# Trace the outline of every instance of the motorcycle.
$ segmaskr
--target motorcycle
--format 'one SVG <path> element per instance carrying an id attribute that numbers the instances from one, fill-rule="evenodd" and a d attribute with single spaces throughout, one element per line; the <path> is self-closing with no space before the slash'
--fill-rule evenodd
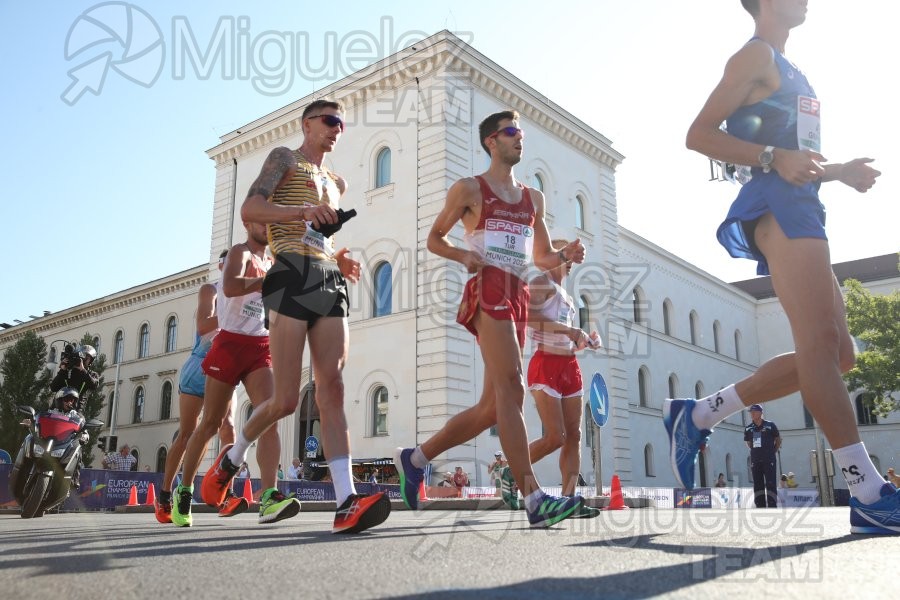
<path id="1" fill-rule="evenodd" d="M 9 479 L 10 492 L 21 507 L 21 518 L 31 518 L 43 516 L 44 512 L 60 505 L 67 499 L 72 486 L 74 473 L 81 461 L 82 445 L 87 442 L 89 430 L 103 428 L 103 422 L 95 419 L 86 422 L 83 416 L 75 411 L 67 413 L 52 410 L 38 413 L 31 406 L 19 406 L 17 411 L 30 416 L 29 433 L 20 448 Z"/>

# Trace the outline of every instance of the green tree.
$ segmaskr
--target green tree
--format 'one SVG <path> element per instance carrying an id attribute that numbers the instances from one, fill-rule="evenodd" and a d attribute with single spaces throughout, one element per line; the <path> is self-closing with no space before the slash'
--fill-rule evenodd
<path id="1" fill-rule="evenodd" d="M 44 340 L 32 331 L 28 331 L 7 351 L 0 362 L 0 376 L 3 380 L 0 384 L 0 447 L 9 452 L 14 458 L 27 431 L 19 425 L 24 416 L 18 413 L 17 406 L 31 406 L 38 410 L 47 410 L 52 393 L 48 390 L 52 375 L 47 366 L 47 346 Z"/>
<path id="2" fill-rule="evenodd" d="M 867 392 L 865 399 L 878 416 L 884 417 L 900 408 L 900 335 L 900 290 L 887 295 L 875 295 L 866 290 L 859 281 L 849 278 L 845 282 L 848 325 L 851 334 L 861 342 L 861 351 L 856 355 L 856 366 L 844 376 L 850 390 L 863 389 Z"/>
<path id="3" fill-rule="evenodd" d="M 101 412 L 104 403 L 103 390 L 104 379 L 103 375 L 106 368 L 106 355 L 98 353 L 90 368 L 100 376 L 99 384 L 97 389 L 86 394 L 86 400 L 83 413 L 86 420 L 97 419 Z M 90 442 L 83 450 L 82 458 L 85 468 L 91 468 L 94 458 L 93 451 L 96 447 L 97 438 L 100 432 L 99 430 L 90 431 Z M 93 335 L 85 333 L 80 342 L 81 345 L 93 345 Z"/>

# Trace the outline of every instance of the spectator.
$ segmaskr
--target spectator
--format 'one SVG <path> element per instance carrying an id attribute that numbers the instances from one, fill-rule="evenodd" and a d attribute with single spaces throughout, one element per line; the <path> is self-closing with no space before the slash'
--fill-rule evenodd
<path id="1" fill-rule="evenodd" d="M 495 497 L 501 497 L 502 470 L 508 466 L 508 462 L 504 459 L 501 450 L 494 453 L 494 461 L 488 465 L 487 469 L 489 477 L 495 488 Z"/>
<path id="2" fill-rule="evenodd" d="M 795 480 L 795 474 L 792 472 L 788 472 L 787 475 L 786 484 L 787 488 L 792 489 L 799 486 Z"/>
<path id="3" fill-rule="evenodd" d="M 896 475 L 894 467 L 890 467 L 887 471 L 887 480 L 894 484 L 895 487 L 900 487 L 900 476 Z"/>
<path id="4" fill-rule="evenodd" d="M 285 476 L 281 463 L 278 464 L 277 475 L 277 479 L 280 480 L 284 480 Z"/>
<path id="5" fill-rule="evenodd" d="M 144 467 L 144 471 L 147 472 L 152 472 L 150 465 L 145 465 Z"/>
<path id="6" fill-rule="evenodd" d="M 251 477 L 251 474 L 248 466 L 246 462 L 242 462 L 240 469 L 236 476 L 238 478 L 247 479 Z"/>
<path id="7" fill-rule="evenodd" d="M 460 489 L 469 485 L 469 478 L 466 472 L 462 468 L 461 466 L 456 466 L 455 471 L 452 478 L 455 486 Z"/>
<path id="8" fill-rule="evenodd" d="M 287 475 L 288 480 L 299 480 L 303 478 L 303 468 L 302 461 L 298 458 L 292 458 L 292 465 L 288 468 Z"/>
<path id="9" fill-rule="evenodd" d="M 369 481 L 370 484 L 374 484 L 377 485 L 378 483 L 377 477 L 378 475 L 378 468 L 374 468 L 370 474 Z"/>
<path id="10" fill-rule="evenodd" d="M 727 482 L 725 478 L 725 474 L 723 473 L 719 473 L 718 476 L 715 486 L 716 487 L 718 488 L 727 487 Z"/>
<path id="11" fill-rule="evenodd" d="M 787 484 L 787 475 L 785 474 L 781 474 L 779 485 L 780 488 L 785 489 L 788 487 Z"/>
<path id="12" fill-rule="evenodd" d="M 118 453 L 108 453 L 102 460 L 103 466 L 109 470 L 124 471 L 129 471 L 133 469 L 137 462 L 136 458 L 130 454 L 130 446 L 124 443 L 120 448 Z"/>
<path id="13" fill-rule="evenodd" d="M 754 404 L 749 407 L 752 422 L 745 428 L 744 439 L 750 451 L 751 469 L 753 480 L 755 504 L 757 508 L 776 508 L 777 504 L 776 477 L 776 454 L 781 445 L 781 439 L 779 431 L 775 424 L 762 418 L 763 412 L 762 405 Z"/>
<path id="14" fill-rule="evenodd" d="M 453 480 L 453 473 L 449 472 L 444 473 L 442 481 L 438 485 L 438 487 L 455 487 Z"/>

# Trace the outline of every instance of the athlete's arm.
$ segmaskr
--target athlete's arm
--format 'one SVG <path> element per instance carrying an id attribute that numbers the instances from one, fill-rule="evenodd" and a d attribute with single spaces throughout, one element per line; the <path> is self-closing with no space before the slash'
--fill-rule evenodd
<path id="1" fill-rule="evenodd" d="M 465 178 L 453 184 L 449 189 L 445 205 L 435 220 L 427 238 L 427 247 L 429 251 L 440 256 L 463 264 L 469 273 L 473 273 L 486 265 L 476 253 L 455 246 L 451 243 L 448 236 L 455 224 L 462 219 L 467 210 L 471 210 L 480 191 L 477 181 L 472 178 Z"/>
<path id="2" fill-rule="evenodd" d="M 215 311 L 217 291 L 215 285 L 208 283 L 202 286 L 198 294 L 198 301 L 196 318 L 197 334 L 204 335 L 218 328 L 218 320 Z"/>
<path id="3" fill-rule="evenodd" d="M 755 103 L 771 95 L 780 85 L 780 78 L 771 46 L 761 41 L 755 41 L 747 44 L 728 61 L 722 78 L 712 92 L 688 131 L 686 142 L 687 147 L 714 159 L 734 164 L 755 166 L 759 165 L 759 155 L 765 149 L 764 145 L 741 140 L 728 134 L 720 129 L 720 125 L 741 106 Z M 821 165 L 826 159 L 819 153 L 809 150 L 790 150 L 776 147 L 772 166 L 784 180 L 795 185 L 806 184 L 823 176 L 825 172 Z"/>
<path id="4" fill-rule="evenodd" d="M 858 158 L 845 163 L 830 164 L 825 166 L 825 172 L 821 179 L 823 182 L 834 181 L 839 181 L 861 193 L 868 191 L 875 183 L 877 177 L 881 175 L 881 172 L 867 165 L 875 159 L 867 158 Z"/>
<path id="5" fill-rule="evenodd" d="M 533 188 L 528 188 L 535 210 L 535 232 L 533 248 L 535 265 L 542 270 L 547 271 L 560 266 L 564 262 L 583 263 L 585 256 L 585 251 L 580 239 L 577 239 L 558 252 L 554 251 L 544 218 L 545 214 L 545 199 L 542 192 Z"/>
<path id="6" fill-rule="evenodd" d="M 222 276 L 222 290 L 226 297 L 237 297 L 261 290 L 264 277 L 245 277 L 246 266 L 252 260 L 251 253 L 245 244 L 239 244 L 232 247 L 226 256 Z"/>

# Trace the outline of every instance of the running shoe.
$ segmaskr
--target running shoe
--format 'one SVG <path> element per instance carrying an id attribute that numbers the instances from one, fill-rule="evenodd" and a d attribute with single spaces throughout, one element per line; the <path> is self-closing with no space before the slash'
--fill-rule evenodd
<path id="1" fill-rule="evenodd" d="M 891 483 L 885 483 L 880 490 L 882 496 L 878 501 L 871 504 L 863 504 L 853 497 L 849 500 L 851 533 L 862 534 L 879 534 L 896 535 L 900 534 L 900 491 Z"/>
<path id="2" fill-rule="evenodd" d="M 357 533 L 378 525 L 384 522 L 390 514 L 391 506 L 389 499 L 382 491 L 372 495 L 354 494 L 348 497 L 336 512 L 332 533 Z"/>
<path id="3" fill-rule="evenodd" d="M 600 516 L 601 512 L 599 509 L 594 508 L 590 507 L 583 503 L 582 505 L 576 512 L 571 515 L 571 518 L 587 519 L 594 518 Z"/>
<path id="4" fill-rule="evenodd" d="M 529 522 L 532 528 L 549 527 L 569 517 L 573 516 L 580 510 L 583 505 L 584 500 L 581 496 L 565 497 L 557 497 L 544 494 L 537 508 L 533 512 L 526 509 Z"/>
<path id="5" fill-rule="evenodd" d="M 154 510 L 156 519 L 159 523 L 166 524 L 172 522 L 172 501 L 164 502 L 159 499 L 154 499 Z"/>
<path id="6" fill-rule="evenodd" d="M 220 506 L 218 515 L 221 517 L 231 517 L 249 510 L 249 503 L 245 498 L 235 495 L 233 491 L 229 488 L 225 502 Z"/>
<path id="7" fill-rule="evenodd" d="M 687 489 L 693 489 L 695 482 L 695 466 L 698 460 L 699 452 L 705 448 L 712 430 L 699 429 L 694 425 L 691 415 L 697 400 L 689 399 L 665 399 L 663 407 L 663 418 L 665 427 L 669 437 L 670 449 L 670 463 L 677 480 L 681 487 Z"/>
<path id="8" fill-rule="evenodd" d="M 189 487 L 178 485 L 173 494 L 173 499 L 171 517 L 172 523 L 180 527 L 190 527 L 192 523 L 191 507 L 193 491 L 193 486 Z"/>
<path id="9" fill-rule="evenodd" d="M 510 470 L 508 466 L 501 469 L 501 497 L 504 503 L 512 510 L 519 510 L 520 508 L 518 488 Z"/>
<path id="10" fill-rule="evenodd" d="M 278 521 L 293 517 L 299 513 L 301 506 L 300 502 L 294 497 L 286 497 L 276 488 L 269 488 L 262 495 L 260 500 L 259 519 L 260 524 L 274 523 Z"/>
<path id="11" fill-rule="evenodd" d="M 201 483 L 201 497 L 206 504 L 213 507 L 219 507 L 224 503 L 232 481 L 239 468 L 231 462 L 227 454 L 234 444 L 228 444 L 221 451 L 216 460 L 205 475 Z"/>
<path id="12" fill-rule="evenodd" d="M 409 509 L 414 510 L 418 509 L 420 487 L 424 480 L 424 469 L 418 468 L 413 465 L 411 461 L 411 456 L 414 450 L 410 448 L 397 448 L 394 455 L 394 464 L 400 476 L 400 490 L 403 501 Z"/>

